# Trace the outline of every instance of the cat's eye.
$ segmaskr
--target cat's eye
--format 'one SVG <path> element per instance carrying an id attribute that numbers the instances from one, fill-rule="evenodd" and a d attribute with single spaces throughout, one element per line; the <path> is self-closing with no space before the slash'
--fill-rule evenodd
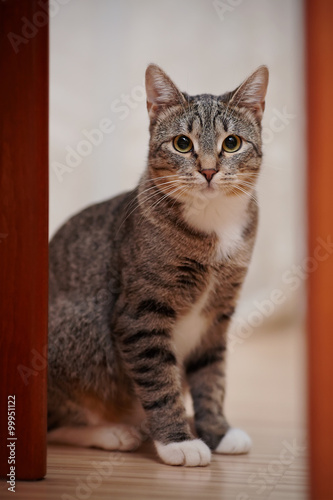
<path id="1" fill-rule="evenodd" d="M 242 141 L 240 137 L 236 135 L 230 135 L 224 139 L 222 146 L 222 148 L 225 152 L 232 153 L 233 153 L 239 150 L 242 144 Z"/>
<path id="2" fill-rule="evenodd" d="M 193 148 L 193 144 L 191 140 L 191 139 L 184 135 L 178 135 L 178 136 L 174 138 L 173 143 L 174 148 L 179 152 L 183 153 L 187 153 L 188 152 Z"/>

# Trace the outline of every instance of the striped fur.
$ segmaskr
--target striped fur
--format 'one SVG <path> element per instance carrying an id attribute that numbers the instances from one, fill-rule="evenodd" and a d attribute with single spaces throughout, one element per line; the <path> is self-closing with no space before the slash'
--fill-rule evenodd
<path id="1" fill-rule="evenodd" d="M 182 388 L 187 381 L 193 398 L 197 434 L 212 450 L 217 449 L 229 427 L 223 413 L 226 335 L 248 267 L 256 234 L 258 210 L 255 198 L 255 186 L 261 163 L 261 120 L 267 83 L 267 68 L 261 67 L 234 91 L 221 96 L 201 95 L 192 97 L 180 92 L 165 73 L 157 66 L 149 65 L 146 75 L 147 104 L 150 121 L 149 162 L 137 188 L 105 202 L 91 206 L 69 220 L 56 234 L 50 244 L 49 386 L 48 411 L 49 430 L 70 442 L 70 428 L 102 424 L 95 446 L 103 440 L 104 424 L 115 425 L 115 435 L 119 436 L 119 425 L 139 426 L 144 421 L 162 459 L 168 463 L 206 465 L 211 456 L 192 434 L 186 418 Z M 242 137 L 242 146 L 237 153 L 224 153 L 222 143 L 230 133 Z M 173 139 L 182 133 L 193 141 L 193 151 L 181 154 L 173 146 Z M 94 445 L 94 432 L 81 442 Z M 209 183 L 202 171 L 215 170 Z M 75 433 L 77 445 L 81 431 Z M 181 445 L 193 439 L 193 445 Z"/>

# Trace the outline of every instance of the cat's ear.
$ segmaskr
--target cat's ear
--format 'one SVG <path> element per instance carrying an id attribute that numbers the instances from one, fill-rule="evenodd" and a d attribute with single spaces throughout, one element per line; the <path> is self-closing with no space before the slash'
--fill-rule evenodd
<path id="1" fill-rule="evenodd" d="M 172 81 L 160 67 L 154 64 L 150 64 L 147 68 L 145 77 L 145 81 L 147 98 L 147 107 L 149 116 L 151 121 L 154 122 L 158 113 L 164 108 L 186 102 L 185 98 Z"/>
<path id="2" fill-rule="evenodd" d="M 250 109 L 254 114 L 258 122 L 260 122 L 262 118 L 265 107 L 265 98 L 268 84 L 269 76 L 268 68 L 265 66 L 260 66 L 257 70 L 242 83 L 232 94 L 232 96 L 229 102 L 234 105 Z"/>

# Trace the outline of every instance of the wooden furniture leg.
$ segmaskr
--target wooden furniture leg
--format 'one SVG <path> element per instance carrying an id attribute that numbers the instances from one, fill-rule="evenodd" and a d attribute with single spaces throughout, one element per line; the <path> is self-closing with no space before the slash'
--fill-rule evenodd
<path id="1" fill-rule="evenodd" d="M 333 98 L 333 4 L 331 0 L 306 0 L 306 23 L 307 99 L 308 120 L 307 125 L 308 165 L 308 255 L 312 262 L 313 272 L 309 272 L 308 293 L 308 380 L 309 394 L 308 403 L 310 474 L 310 482 L 311 500 L 326 500 L 333 498 L 333 324 L 333 137 Z"/>
<path id="2" fill-rule="evenodd" d="M 47 2 L 35 0 L 1 0 L 0 5 L 0 23 L 1 39 L 0 52 L 1 148 L 0 171 L 0 378 L 1 387 L 0 408 L 0 475 L 9 479 L 10 466 L 14 467 L 11 474 L 17 479 L 40 479 L 46 474 L 46 423 L 47 419 L 46 386 L 47 375 L 46 358 L 48 290 L 48 25 Z M 8 420 L 16 425 L 8 428 Z"/>

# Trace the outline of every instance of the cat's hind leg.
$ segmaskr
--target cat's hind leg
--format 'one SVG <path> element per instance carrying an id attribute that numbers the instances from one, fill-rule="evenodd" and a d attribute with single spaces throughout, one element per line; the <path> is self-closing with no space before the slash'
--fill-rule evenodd
<path id="1" fill-rule="evenodd" d="M 129 451 L 137 449 L 140 445 L 142 441 L 142 437 L 139 431 L 133 426 L 122 424 L 108 424 L 110 425 L 83 426 L 69 426 L 59 427 L 48 432 L 48 443 L 56 443 L 67 444 L 84 447 L 94 447 L 108 450 Z"/>

